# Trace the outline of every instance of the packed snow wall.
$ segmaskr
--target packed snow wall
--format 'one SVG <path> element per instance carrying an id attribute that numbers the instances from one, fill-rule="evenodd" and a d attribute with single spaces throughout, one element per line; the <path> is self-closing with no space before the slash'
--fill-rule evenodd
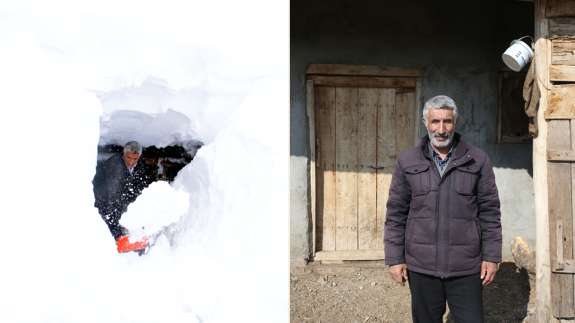
<path id="1" fill-rule="evenodd" d="M 2 181 L 2 232 L 0 236 L 3 264 L 0 268 L 1 301 L 0 322 L 284 322 L 288 321 L 287 188 L 288 63 L 287 3 L 247 2 L 187 2 L 169 1 L 158 5 L 136 2 L 123 3 L 101 2 L 96 5 L 66 1 L 48 4 L 27 1 L 2 5 L 0 60 L 3 112 L 0 129 L 5 151 L 11 151 L 0 162 L 5 175 Z M 146 144 L 164 145 L 193 138 L 205 143 L 168 189 L 144 192 L 135 203 L 154 205 L 187 199 L 185 205 L 174 212 L 180 229 L 175 246 L 159 244 L 145 256 L 116 253 L 114 242 L 93 204 L 92 184 L 99 142 L 123 140 L 133 134 Z M 143 124 L 117 115 L 148 115 Z M 265 11 L 267 15 L 254 15 L 253 8 Z M 237 27 L 223 28 L 221 21 Z M 143 207 L 146 211 L 170 213 Z"/>

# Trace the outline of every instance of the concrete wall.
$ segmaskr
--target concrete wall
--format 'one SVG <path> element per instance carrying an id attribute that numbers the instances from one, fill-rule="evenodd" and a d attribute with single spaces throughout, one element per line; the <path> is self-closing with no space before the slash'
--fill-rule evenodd
<path id="1" fill-rule="evenodd" d="M 504 259 L 511 259 L 509 241 L 517 235 L 523 236 L 533 248 L 535 237 L 535 221 L 534 217 L 531 144 L 497 144 L 497 117 L 498 71 L 502 70 L 501 54 L 512 40 L 524 35 L 533 35 L 533 3 L 521 1 L 360 1 L 354 0 L 315 1 L 291 0 L 291 160 L 290 209 L 291 260 L 298 262 L 307 259 L 310 253 L 311 222 L 309 215 L 308 167 L 309 163 L 309 130 L 305 104 L 305 69 L 311 63 L 330 63 L 392 66 L 423 69 L 422 101 L 438 94 L 447 94 L 454 98 L 460 109 L 461 121 L 457 127 L 467 141 L 484 149 L 493 161 L 502 204 Z M 420 133 L 424 133 L 422 125 Z"/>

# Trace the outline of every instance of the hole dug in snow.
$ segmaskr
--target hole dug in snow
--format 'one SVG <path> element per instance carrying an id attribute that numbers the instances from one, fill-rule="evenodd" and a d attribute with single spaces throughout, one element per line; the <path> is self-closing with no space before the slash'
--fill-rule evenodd
<path id="1" fill-rule="evenodd" d="M 117 243 L 117 252 L 137 251 L 141 254 L 148 251 L 163 235 L 172 246 L 178 227 L 177 221 L 187 212 L 189 204 L 189 195 L 173 188 L 170 184 L 181 170 L 192 161 L 197 151 L 203 145 L 200 141 L 192 139 L 182 140 L 173 140 L 177 138 L 188 137 L 182 131 L 189 122 L 185 116 L 171 111 L 164 114 L 150 115 L 142 112 L 120 110 L 102 119 L 100 144 L 98 146 L 98 159 L 96 173 L 93 182 L 95 205 Z M 171 144 L 163 145 L 170 137 L 173 139 Z M 137 129 L 148 129 L 149 131 L 134 131 Z M 169 133 L 177 129 L 180 133 Z M 174 129 L 173 124 L 181 125 Z M 128 141 L 121 145 L 121 140 Z M 127 142 L 136 143 L 131 145 Z"/>

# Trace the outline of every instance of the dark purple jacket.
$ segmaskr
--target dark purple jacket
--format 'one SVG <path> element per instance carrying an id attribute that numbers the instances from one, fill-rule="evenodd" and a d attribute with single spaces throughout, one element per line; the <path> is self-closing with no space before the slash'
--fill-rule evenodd
<path id="1" fill-rule="evenodd" d="M 390 265 L 405 263 L 410 271 L 441 277 L 448 277 L 468 275 L 480 272 L 481 261 L 500 262 L 502 246 L 499 198 L 491 163 L 487 155 L 483 151 L 460 140 L 460 135 L 455 133 L 452 157 L 442 177 L 430 155 L 429 139 L 426 135 L 416 147 L 402 152 L 398 159 L 392 179 L 387 207 L 384 236 L 385 244 L 385 264 Z"/>

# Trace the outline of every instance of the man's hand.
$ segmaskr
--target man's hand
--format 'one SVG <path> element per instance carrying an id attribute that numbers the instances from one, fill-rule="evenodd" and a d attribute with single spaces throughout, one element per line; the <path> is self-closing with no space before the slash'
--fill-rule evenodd
<path id="1" fill-rule="evenodd" d="M 407 269 L 406 264 L 396 264 L 398 265 L 394 265 L 390 266 L 389 271 L 391 275 L 393 280 L 403 285 L 404 285 L 407 280 L 408 280 L 407 273 Z"/>
<path id="2" fill-rule="evenodd" d="M 486 261 L 482 261 L 480 278 L 482 279 L 482 285 L 485 286 L 489 284 L 494 280 L 496 273 L 498 269 L 498 264 L 496 263 Z"/>

